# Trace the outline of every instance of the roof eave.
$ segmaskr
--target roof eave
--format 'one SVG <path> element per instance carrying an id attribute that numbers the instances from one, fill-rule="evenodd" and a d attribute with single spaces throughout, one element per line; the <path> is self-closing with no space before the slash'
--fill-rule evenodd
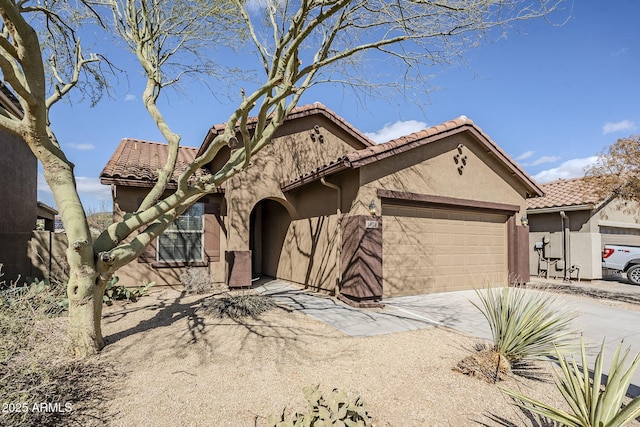
<path id="1" fill-rule="evenodd" d="M 511 169 L 512 175 L 518 178 L 527 188 L 527 194 L 526 198 L 539 197 L 543 197 L 545 194 L 541 187 L 515 162 L 494 143 L 481 129 L 473 124 L 466 125 L 477 138 L 484 140 L 485 144 L 489 149 L 489 152 L 499 159 Z"/>
<path id="2" fill-rule="evenodd" d="M 343 160 L 323 168 L 311 172 L 295 180 L 285 182 L 281 184 L 281 191 L 286 192 L 291 191 L 303 187 L 324 177 L 326 177 L 353 167 L 347 160 Z"/>
<path id="3" fill-rule="evenodd" d="M 58 213 L 58 211 L 54 208 L 40 201 L 37 201 L 37 208 L 40 209 L 41 209 L 46 212 L 53 215 L 57 215 Z"/>
<path id="4" fill-rule="evenodd" d="M 366 156 L 355 159 L 350 159 L 353 167 L 360 167 L 365 165 L 394 155 L 400 152 L 407 151 L 415 147 L 440 140 L 459 133 L 468 131 L 487 148 L 489 153 L 496 157 L 512 171 L 512 175 L 518 178 L 525 185 L 527 192 L 527 198 L 536 196 L 540 197 L 544 196 L 544 192 L 538 184 L 523 170 L 503 152 L 497 146 L 481 129 L 471 122 L 465 122 L 452 127 L 449 127 L 438 132 L 404 144 L 400 143 L 401 139 L 397 139 L 398 143 L 391 141 L 384 144 L 390 144 L 389 149 L 381 152 L 373 152 Z"/>
<path id="5" fill-rule="evenodd" d="M 294 108 L 289 115 L 285 118 L 285 122 L 314 115 L 318 114 L 327 118 L 348 133 L 355 139 L 366 146 L 375 146 L 376 144 L 365 135 L 358 130 L 337 114 L 322 104 L 315 103 Z M 209 129 L 196 155 L 197 158 L 202 155 L 207 149 L 216 136 L 224 132 L 226 124 L 216 124 Z M 248 119 L 250 120 L 247 124 L 247 128 L 250 130 L 254 129 L 257 123 L 256 117 Z M 235 130 L 236 134 L 240 131 L 239 126 L 236 126 Z"/>
<path id="6" fill-rule="evenodd" d="M 531 214 L 533 215 L 537 214 L 552 213 L 558 213 L 562 211 L 569 211 L 592 210 L 595 206 L 590 203 L 588 204 L 572 205 L 558 206 L 538 208 L 527 209 L 527 215 Z"/>
<path id="7" fill-rule="evenodd" d="M 113 185 L 127 187 L 146 188 L 150 188 L 155 185 L 155 181 L 142 180 L 127 178 L 122 178 L 108 177 L 100 176 L 100 183 L 104 185 Z M 173 182 L 169 182 L 166 187 L 166 190 L 177 190 L 177 183 Z M 215 192 L 211 194 L 221 193 L 225 193 L 225 189 L 222 187 L 217 187 Z"/>

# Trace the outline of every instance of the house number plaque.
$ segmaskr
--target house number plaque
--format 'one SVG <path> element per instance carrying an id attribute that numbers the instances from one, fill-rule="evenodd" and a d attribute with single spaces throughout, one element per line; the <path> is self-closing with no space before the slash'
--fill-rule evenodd
<path id="1" fill-rule="evenodd" d="M 365 228 L 368 229 L 377 229 L 378 227 L 379 222 L 376 220 L 366 220 Z"/>

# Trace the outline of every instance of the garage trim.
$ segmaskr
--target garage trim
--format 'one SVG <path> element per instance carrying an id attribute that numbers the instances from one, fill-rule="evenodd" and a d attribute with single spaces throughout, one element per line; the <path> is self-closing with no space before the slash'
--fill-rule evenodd
<path id="1" fill-rule="evenodd" d="M 632 223 L 617 222 L 604 220 L 599 220 L 597 224 L 600 227 L 622 228 L 635 229 L 640 229 L 640 224 Z"/>
<path id="2" fill-rule="evenodd" d="M 424 194 L 391 190 L 378 189 L 377 194 L 384 202 L 392 204 L 409 206 L 424 207 L 431 206 L 429 207 L 452 208 L 462 210 L 484 211 L 512 216 L 520 210 L 520 206 L 500 203 L 482 201 Z"/>

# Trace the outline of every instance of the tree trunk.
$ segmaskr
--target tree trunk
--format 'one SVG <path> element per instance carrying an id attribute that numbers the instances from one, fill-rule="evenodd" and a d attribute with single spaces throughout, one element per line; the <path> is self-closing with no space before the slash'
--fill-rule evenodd
<path id="1" fill-rule="evenodd" d="M 85 358 L 96 354 L 101 350 L 104 345 L 101 328 L 102 308 L 102 300 L 104 292 L 104 285 L 98 284 L 96 274 L 80 277 L 72 272 L 68 285 L 69 307 L 69 320 L 72 348 L 77 357 Z"/>

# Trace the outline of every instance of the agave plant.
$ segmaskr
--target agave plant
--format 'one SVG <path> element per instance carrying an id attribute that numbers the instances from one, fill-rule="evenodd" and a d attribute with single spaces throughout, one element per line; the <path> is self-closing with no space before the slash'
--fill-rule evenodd
<path id="1" fill-rule="evenodd" d="M 567 310 L 559 309 L 555 299 L 552 295 L 537 291 L 529 291 L 519 288 L 506 287 L 504 288 L 488 288 L 483 291 L 475 290 L 481 304 L 471 303 L 482 312 L 488 322 L 491 330 L 493 342 L 493 351 L 502 356 L 510 363 L 524 359 L 536 359 L 555 355 L 557 350 L 572 350 L 576 347 L 574 343 L 575 332 L 569 327 L 575 315 Z"/>
<path id="2" fill-rule="evenodd" d="M 593 381 L 589 377 L 586 353 L 583 340 L 581 340 L 582 369 L 572 357 L 571 363 L 565 358 L 558 355 L 562 376 L 556 371 L 556 384 L 570 408 L 570 412 L 564 411 L 513 391 L 503 389 L 501 390 L 513 398 L 519 406 L 557 422 L 570 427 L 609 427 L 626 425 L 640 415 L 640 396 L 634 399 L 623 408 L 622 403 L 627 391 L 634 373 L 640 363 L 640 353 L 636 355 L 628 367 L 624 368 L 625 363 L 629 355 L 629 348 L 620 359 L 622 343 L 618 345 L 609 370 L 606 388 L 602 384 L 602 376 L 604 352 L 604 339 L 600 351 L 597 355 L 593 371 Z"/>

